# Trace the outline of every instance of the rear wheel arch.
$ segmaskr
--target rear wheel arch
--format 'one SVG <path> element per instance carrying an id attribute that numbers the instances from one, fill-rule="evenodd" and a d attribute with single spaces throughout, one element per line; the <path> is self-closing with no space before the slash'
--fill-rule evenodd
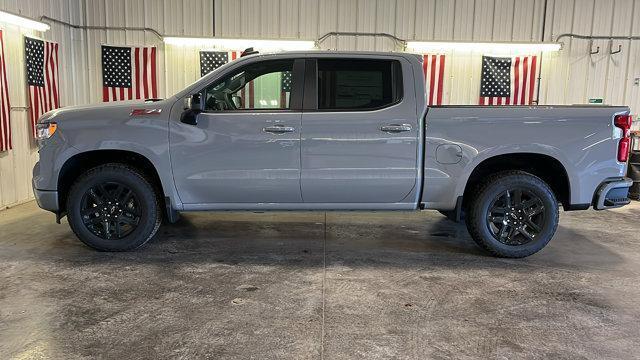
<path id="1" fill-rule="evenodd" d="M 156 166 L 145 156 L 136 152 L 124 150 L 93 150 L 76 154 L 65 161 L 58 174 L 57 186 L 58 194 L 58 201 L 61 213 L 66 212 L 66 201 L 71 187 L 77 178 L 89 170 L 95 167 L 111 163 L 117 163 L 126 165 L 135 169 L 141 173 L 153 186 L 159 199 L 163 202 L 167 193 L 160 179 Z"/>
<path id="2" fill-rule="evenodd" d="M 564 165 L 556 158 L 549 155 L 538 153 L 510 153 L 490 157 L 482 161 L 473 169 L 466 182 L 463 195 L 463 206 L 466 206 L 473 197 L 474 192 L 484 183 L 488 177 L 494 174 L 505 171 L 523 171 L 531 174 L 539 178 L 549 185 L 558 201 L 563 204 L 563 208 L 568 209 L 571 204 L 571 186 L 568 174 Z"/>

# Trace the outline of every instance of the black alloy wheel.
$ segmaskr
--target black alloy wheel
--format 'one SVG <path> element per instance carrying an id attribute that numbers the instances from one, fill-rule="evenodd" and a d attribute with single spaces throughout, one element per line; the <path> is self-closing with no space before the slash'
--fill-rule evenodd
<path id="1" fill-rule="evenodd" d="M 154 186 L 145 173 L 129 165 L 116 163 L 110 163 L 92 168 L 79 176 L 69 191 L 66 201 L 66 206 L 69 225 L 73 231 L 82 242 L 98 251 L 124 251 L 136 249 L 144 244 L 154 236 L 161 224 L 162 214 L 159 192 Z"/>
<path id="2" fill-rule="evenodd" d="M 106 182 L 91 187 L 86 191 L 81 201 L 81 210 L 82 222 L 91 233 L 105 240 L 115 239 L 116 240 L 121 239 L 132 233 L 137 227 L 140 221 L 140 209 L 137 196 L 129 187 L 117 182 Z"/>
<path id="3" fill-rule="evenodd" d="M 498 257 L 519 258 L 534 254 L 546 246 L 553 236 L 557 228 L 559 219 L 559 206 L 554 193 L 547 183 L 533 174 L 522 171 L 503 171 L 489 176 L 471 192 L 465 206 L 465 222 L 472 238 L 478 245 L 493 255 Z"/>
<path id="4" fill-rule="evenodd" d="M 536 237 L 540 234 L 544 225 L 544 205 L 542 199 L 532 192 L 522 188 L 517 188 L 504 191 L 496 196 L 489 206 L 486 222 L 489 230 L 496 240 L 506 245 L 522 245 L 534 241 Z"/>

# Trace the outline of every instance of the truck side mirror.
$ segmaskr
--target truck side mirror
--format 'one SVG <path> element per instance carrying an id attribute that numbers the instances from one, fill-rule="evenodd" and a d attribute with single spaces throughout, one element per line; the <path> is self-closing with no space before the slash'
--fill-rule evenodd
<path id="1" fill-rule="evenodd" d="M 184 109 L 186 110 L 190 109 L 191 110 L 201 110 L 201 95 L 200 93 L 196 93 L 184 99 L 185 103 Z"/>
<path id="2" fill-rule="evenodd" d="M 200 93 L 196 93 L 185 99 L 185 111 L 182 113 L 180 121 L 183 123 L 191 125 L 197 125 L 197 116 L 201 111 L 202 113 L 201 95 Z"/>

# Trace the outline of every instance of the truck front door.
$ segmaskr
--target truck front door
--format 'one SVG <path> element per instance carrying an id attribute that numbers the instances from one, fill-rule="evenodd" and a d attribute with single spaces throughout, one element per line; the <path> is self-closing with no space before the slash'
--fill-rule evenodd
<path id="1" fill-rule="evenodd" d="M 419 126 L 415 94 L 414 79 L 410 63 L 402 58 L 380 56 L 345 58 L 320 57 L 306 61 L 306 81 L 302 125 L 301 186 L 304 203 L 407 203 L 415 201 L 414 195 L 416 190 Z"/>
<path id="2" fill-rule="evenodd" d="M 202 102 L 202 111 L 195 118 L 195 123 L 185 123 L 178 119 L 171 119 L 170 150 L 175 183 L 181 200 L 184 204 L 195 204 L 203 209 L 214 208 L 211 204 L 246 203 L 298 203 L 302 201 L 300 187 L 300 142 L 302 91 L 291 91 L 302 86 L 304 60 L 280 59 L 256 61 L 232 71 L 198 93 Z"/>

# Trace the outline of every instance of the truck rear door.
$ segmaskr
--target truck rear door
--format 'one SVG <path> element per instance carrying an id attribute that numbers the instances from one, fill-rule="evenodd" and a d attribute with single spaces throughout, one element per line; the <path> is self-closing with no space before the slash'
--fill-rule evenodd
<path id="1" fill-rule="evenodd" d="M 301 138 L 301 185 L 303 201 L 307 203 L 398 203 L 415 201 L 407 195 L 413 194 L 418 172 L 417 165 L 419 128 L 414 87 L 414 80 L 410 63 L 401 58 L 380 56 L 371 58 L 363 57 L 346 58 L 338 57 L 321 57 L 306 60 L 305 73 L 305 86 Z"/>

